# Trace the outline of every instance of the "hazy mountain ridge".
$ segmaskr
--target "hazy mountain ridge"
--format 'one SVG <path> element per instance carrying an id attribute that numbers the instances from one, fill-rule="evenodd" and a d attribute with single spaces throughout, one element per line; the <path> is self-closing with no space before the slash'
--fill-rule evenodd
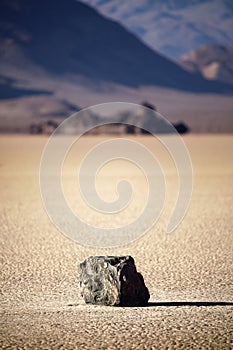
<path id="1" fill-rule="evenodd" d="M 52 119 L 52 120 L 57 121 L 58 124 L 64 120 L 68 116 L 79 110 L 78 106 L 73 105 L 62 99 L 57 98 L 53 96 L 43 95 L 39 95 L 35 96 L 26 96 L 18 98 L 14 98 L 0 101 L 0 133 L 13 132 L 21 132 L 28 133 L 31 125 L 34 123 L 45 122 Z"/>

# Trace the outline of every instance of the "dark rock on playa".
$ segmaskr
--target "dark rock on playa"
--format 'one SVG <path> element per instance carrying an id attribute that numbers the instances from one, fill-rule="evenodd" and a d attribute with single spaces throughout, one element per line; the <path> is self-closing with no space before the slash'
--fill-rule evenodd
<path id="1" fill-rule="evenodd" d="M 134 260 L 131 256 L 91 256 L 78 266 L 78 279 L 82 297 L 83 297 L 86 303 L 105 305 L 132 306 L 146 306 L 150 297 L 149 292 L 144 282 L 143 276 L 137 272 Z"/>

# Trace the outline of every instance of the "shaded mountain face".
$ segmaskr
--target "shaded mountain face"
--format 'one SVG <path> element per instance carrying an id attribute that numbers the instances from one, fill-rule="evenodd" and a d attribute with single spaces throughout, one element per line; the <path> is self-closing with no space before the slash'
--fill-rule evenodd
<path id="1" fill-rule="evenodd" d="M 19 65 L 28 69 L 33 69 L 34 65 L 43 68 L 50 74 L 65 76 L 66 74 L 83 76 L 93 82 L 103 81 L 131 86 L 148 85 L 153 85 L 191 91 L 218 92 L 229 91 L 229 85 L 220 85 L 206 81 L 200 76 L 186 72 L 179 66 L 153 51 L 120 25 L 103 17 L 90 7 L 74 0 L 44 0 L 40 1 L 32 0 L 16 0 L 10 1 L 2 0 L 0 4 L 0 28 L 1 34 L 0 45 L 1 63 L 9 62 L 15 66 Z"/>
<path id="2" fill-rule="evenodd" d="M 220 81 L 228 83 L 233 85 L 233 46 L 208 45 L 207 45 L 191 52 L 180 59 L 179 62 L 182 67 L 188 71 L 198 73 L 202 75 L 207 79 Z"/>
<path id="3" fill-rule="evenodd" d="M 103 14 L 113 19 L 117 20 L 138 36 L 151 47 L 174 60 L 191 51 L 198 48 L 203 45 L 211 43 L 220 43 L 224 45 L 233 45 L 233 39 L 232 35 L 233 29 L 233 2 L 230 0 L 139 0 L 135 1 L 113 0 L 82 0 L 95 7 Z"/>

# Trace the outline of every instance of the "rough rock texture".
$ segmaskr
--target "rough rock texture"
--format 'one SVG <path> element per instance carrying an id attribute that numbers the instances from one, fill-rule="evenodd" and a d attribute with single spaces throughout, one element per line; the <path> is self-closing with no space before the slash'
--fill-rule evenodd
<path id="1" fill-rule="evenodd" d="M 134 306 L 144 306 L 147 304 L 150 297 L 149 292 L 144 282 L 142 275 L 137 272 L 134 260 L 131 256 L 91 256 L 78 266 L 78 279 L 82 297 L 83 296 L 86 303 L 105 305 Z"/>

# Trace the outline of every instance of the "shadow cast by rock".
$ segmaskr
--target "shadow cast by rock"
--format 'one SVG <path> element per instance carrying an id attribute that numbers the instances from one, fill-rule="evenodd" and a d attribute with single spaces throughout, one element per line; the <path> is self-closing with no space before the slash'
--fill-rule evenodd
<path id="1" fill-rule="evenodd" d="M 183 302 L 148 302 L 148 305 L 144 307 L 176 307 L 193 306 L 200 307 L 202 306 L 206 307 L 221 306 L 233 306 L 233 302 L 218 302 L 192 301 L 185 302 L 185 301 Z"/>

